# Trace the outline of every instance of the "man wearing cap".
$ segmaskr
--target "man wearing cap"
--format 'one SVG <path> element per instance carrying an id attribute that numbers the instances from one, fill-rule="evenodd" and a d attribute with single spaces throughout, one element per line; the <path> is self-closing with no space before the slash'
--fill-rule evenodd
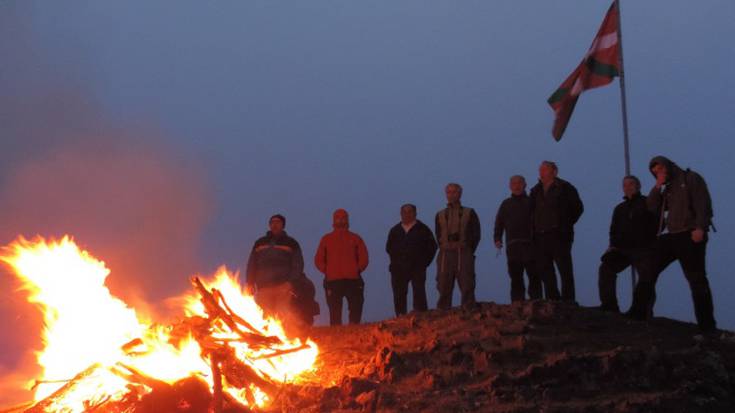
<path id="1" fill-rule="evenodd" d="M 303 276 L 303 258 L 301 249 L 298 242 L 287 234 L 285 230 L 286 218 L 282 215 L 278 214 L 272 216 L 269 221 L 269 231 L 255 242 L 252 248 L 247 265 L 246 276 L 246 286 L 254 294 L 257 304 L 267 313 L 284 317 L 290 317 L 293 310 L 291 306 L 295 293 L 291 282 Z"/>
<path id="2" fill-rule="evenodd" d="M 350 324 L 359 324 L 361 320 L 364 298 L 364 284 L 361 274 L 368 266 L 368 252 L 364 242 L 359 235 L 349 231 L 349 216 L 346 210 L 338 209 L 333 214 L 333 231 L 325 235 L 321 239 L 314 259 L 316 268 L 325 275 L 324 284 L 325 293 L 330 315 L 330 326 L 342 325 L 342 313 L 343 299 L 347 299 Z"/>
<path id="3" fill-rule="evenodd" d="M 476 306 L 475 295 L 475 251 L 480 241 L 481 233 L 479 218 L 473 209 L 461 205 L 462 187 L 456 183 L 449 183 L 445 188 L 446 198 L 448 203 L 447 207 L 436 214 L 435 221 L 435 228 L 436 238 L 439 244 L 439 254 L 437 260 L 437 286 L 439 293 L 437 308 L 444 310 L 451 308 L 455 279 L 461 291 L 461 303 L 464 308 L 470 309 Z"/>

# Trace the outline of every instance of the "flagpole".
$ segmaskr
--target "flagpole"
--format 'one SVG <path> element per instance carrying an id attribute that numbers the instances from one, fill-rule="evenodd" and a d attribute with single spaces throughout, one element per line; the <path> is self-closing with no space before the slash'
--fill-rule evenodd
<path id="1" fill-rule="evenodd" d="M 621 100 L 623 125 L 624 143 L 625 169 L 625 175 L 631 175 L 630 160 L 629 135 L 628 131 L 627 104 L 625 82 L 625 74 L 623 53 L 622 32 L 621 12 L 619 0 L 615 0 L 618 16 L 618 44 L 620 53 L 619 54 L 620 78 Z"/>
<path id="2" fill-rule="evenodd" d="M 621 103 L 622 113 L 623 133 L 625 172 L 626 176 L 631 175 L 630 158 L 629 132 L 628 129 L 627 104 L 625 82 L 625 75 L 622 30 L 622 24 L 620 2 L 619 0 L 615 0 L 618 17 L 618 32 L 619 62 L 620 72 L 619 81 L 621 93 Z M 631 270 L 632 292 L 635 288 L 636 284 L 636 273 L 634 267 L 631 265 Z"/>

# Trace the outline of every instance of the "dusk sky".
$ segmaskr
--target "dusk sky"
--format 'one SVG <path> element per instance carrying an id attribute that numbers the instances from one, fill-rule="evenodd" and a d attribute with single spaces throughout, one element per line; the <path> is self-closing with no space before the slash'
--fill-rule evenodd
<path id="1" fill-rule="evenodd" d="M 519 173 L 535 184 L 539 162 L 546 159 L 558 162 L 561 177 L 576 185 L 585 205 L 573 250 L 578 301 L 585 306 L 598 305 L 597 267 L 607 244 L 611 210 L 621 199 L 621 180 L 624 171 L 619 82 L 583 94 L 561 143 L 551 139 L 553 113 L 545 100 L 581 61 L 611 1 L 311 1 L 104 1 L 0 1 L 0 243 L 7 244 L 18 235 L 74 236 L 83 247 L 111 266 L 110 289 L 130 302 L 157 302 L 186 290 L 192 273 L 212 274 L 220 264 L 240 270 L 254 241 L 265 233 L 269 216 L 280 212 L 288 218 L 286 230 L 302 244 L 307 274 L 315 283 L 322 312 L 316 323 L 325 324 L 328 311 L 313 257 L 321 235 L 331 230 L 331 211 L 343 207 L 351 213 L 351 229 L 363 237 L 370 252 L 370 264 L 363 276 L 366 283 L 365 322 L 394 316 L 385 243 L 389 228 L 398 222 L 401 203 L 416 203 L 420 219 L 433 227 L 434 213 L 445 206 L 444 185 L 454 180 L 464 186 L 463 203 L 477 210 L 484 234 L 477 252 L 477 296 L 480 301 L 510 302 L 505 256 L 497 257 L 491 238 L 495 211 L 507 194 L 508 177 Z M 621 2 L 633 170 L 648 192 L 654 181 L 646 169 L 649 158 L 661 154 L 704 175 L 712 195 L 717 233 L 711 235 L 707 263 L 719 327 L 735 330 L 735 281 L 731 246 L 735 231 L 732 161 L 735 150 L 735 3 L 731 0 Z M 0 365 L 12 370 L 29 344 L 38 345 L 37 319 L 6 268 L 1 269 L 0 330 L 7 347 L 0 356 Z M 660 277 L 655 315 L 694 321 L 689 288 L 677 263 Z M 630 304 L 630 278 L 626 271 L 618 282 L 622 308 Z M 437 302 L 433 264 L 426 281 L 431 308 Z M 14 330 L 32 338 L 11 340 Z"/>

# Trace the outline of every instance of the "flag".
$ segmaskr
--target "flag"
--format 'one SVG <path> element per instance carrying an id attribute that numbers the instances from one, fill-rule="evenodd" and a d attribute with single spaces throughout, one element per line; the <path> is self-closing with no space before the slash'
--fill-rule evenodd
<path id="1" fill-rule="evenodd" d="M 580 64 L 548 99 L 549 104 L 555 113 L 555 120 L 552 131 L 553 137 L 559 142 L 566 128 L 580 94 L 586 90 L 606 85 L 612 82 L 613 78 L 619 75 L 620 71 L 619 64 L 619 16 L 616 2 L 612 3 L 601 26 L 588 51 Z"/>

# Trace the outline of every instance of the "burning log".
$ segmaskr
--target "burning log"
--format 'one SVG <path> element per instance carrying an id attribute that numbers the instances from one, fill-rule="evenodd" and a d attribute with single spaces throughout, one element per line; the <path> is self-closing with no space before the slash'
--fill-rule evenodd
<path id="1" fill-rule="evenodd" d="M 144 385 L 154 390 L 154 391 L 159 390 L 169 389 L 171 386 L 167 383 L 144 374 L 132 367 L 121 363 L 117 363 L 117 366 L 121 367 L 128 371 L 127 373 L 113 367 L 109 369 L 116 375 L 132 383 L 136 383 Z"/>
<path id="2" fill-rule="evenodd" d="M 303 345 L 296 347 L 288 349 L 276 350 L 271 353 L 258 356 L 253 358 L 253 360 L 257 360 L 266 359 L 272 358 L 285 355 L 303 350 L 310 348 L 309 344 L 303 344 Z"/>
<path id="3" fill-rule="evenodd" d="M 222 413 L 223 407 L 223 399 L 222 376 L 220 366 L 220 360 L 218 356 L 212 354 L 210 361 L 212 370 L 213 380 L 213 401 L 212 401 L 214 413 Z"/>
<path id="4" fill-rule="evenodd" d="M 33 403 L 23 403 L 23 404 L 6 409 L 2 410 L 0 410 L 0 413 L 18 413 L 22 411 L 24 411 L 33 405 Z"/>
<path id="5" fill-rule="evenodd" d="M 202 283 L 198 277 L 192 277 L 192 284 L 201 296 L 201 301 L 209 318 L 210 325 L 217 320 L 222 320 L 232 331 L 236 333 L 247 343 L 252 346 L 268 346 L 282 344 L 282 341 L 278 337 L 272 336 L 266 336 L 262 334 L 249 323 L 234 313 L 227 304 L 223 296 L 218 290 L 214 289 L 210 292 Z M 250 330 L 250 332 L 245 332 L 240 329 L 240 325 Z"/>
<path id="6" fill-rule="evenodd" d="M 196 277 L 191 279 L 195 295 L 182 296 L 188 316 L 173 326 L 148 325 L 125 303 L 111 295 L 103 283 L 109 271 L 103 263 L 80 249 L 68 237 L 59 242 L 19 240 L 7 256 L 0 256 L 33 291 L 32 297 L 44 313 L 47 325 L 43 335 L 47 346 L 39 358 L 43 371 L 36 394 L 37 402 L 30 407 L 24 406 L 10 411 L 24 410 L 28 413 L 64 411 L 77 413 L 94 411 L 136 413 L 164 411 L 249 411 L 249 406 L 261 406 L 277 397 L 281 389 L 279 384 L 313 367 L 317 351 L 313 343 L 304 344 L 298 339 L 289 339 L 278 320 L 264 317 L 252 296 L 243 293 L 235 278 L 223 268 L 207 283 Z M 73 279 L 87 294 L 77 296 L 58 290 L 55 279 Z M 56 380 L 60 377 L 73 377 L 69 380 Z"/>
<path id="7" fill-rule="evenodd" d="M 169 343 L 176 346 L 192 336 L 198 344 L 203 357 L 208 359 L 211 369 L 211 408 L 216 413 L 224 412 L 225 404 L 238 411 L 249 411 L 222 388 L 225 382 L 229 388 L 239 389 L 250 405 L 256 404 L 253 386 L 270 395 L 279 393 L 279 387 L 269 375 L 239 359 L 232 344 L 245 344 L 250 348 L 265 352 L 251 358 L 252 362 L 271 359 L 309 349 L 308 343 L 289 348 L 282 348 L 283 342 L 280 338 L 264 334 L 233 311 L 220 291 L 214 288 L 210 291 L 196 276 L 192 282 L 208 317 L 196 316 L 188 317 L 170 329 Z M 175 401 L 182 398 L 177 395 L 176 386 L 151 376 L 124 362 L 119 362 L 109 367 L 95 364 L 78 374 L 50 396 L 26 410 L 25 413 L 42 413 L 51 410 L 58 400 L 62 400 L 86 380 L 103 371 L 108 372 L 128 382 L 128 392 L 124 397 L 113 400 L 109 397 L 85 402 L 84 412 L 101 411 L 119 411 L 144 412 L 148 411 L 147 405 L 164 403 L 168 405 L 176 405 Z M 148 351 L 145 340 L 137 337 L 121 346 L 121 350 L 128 358 L 144 357 Z M 221 322 L 234 333 L 235 337 L 214 337 L 213 332 Z"/>
<path id="8" fill-rule="evenodd" d="M 44 413 L 58 401 L 64 399 L 69 394 L 73 392 L 78 385 L 104 367 L 98 364 L 94 364 L 78 374 L 59 389 L 43 400 L 37 403 L 25 411 L 25 413 Z"/>
<path id="9" fill-rule="evenodd" d="M 236 357 L 231 349 L 226 351 L 226 355 L 222 359 L 222 373 L 229 384 L 236 388 L 247 389 L 251 383 L 268 393 L 276 391 L 277 387 L 271 378 L 264 373 L 258 372 L 253 368 L 244 363 Z"/>

